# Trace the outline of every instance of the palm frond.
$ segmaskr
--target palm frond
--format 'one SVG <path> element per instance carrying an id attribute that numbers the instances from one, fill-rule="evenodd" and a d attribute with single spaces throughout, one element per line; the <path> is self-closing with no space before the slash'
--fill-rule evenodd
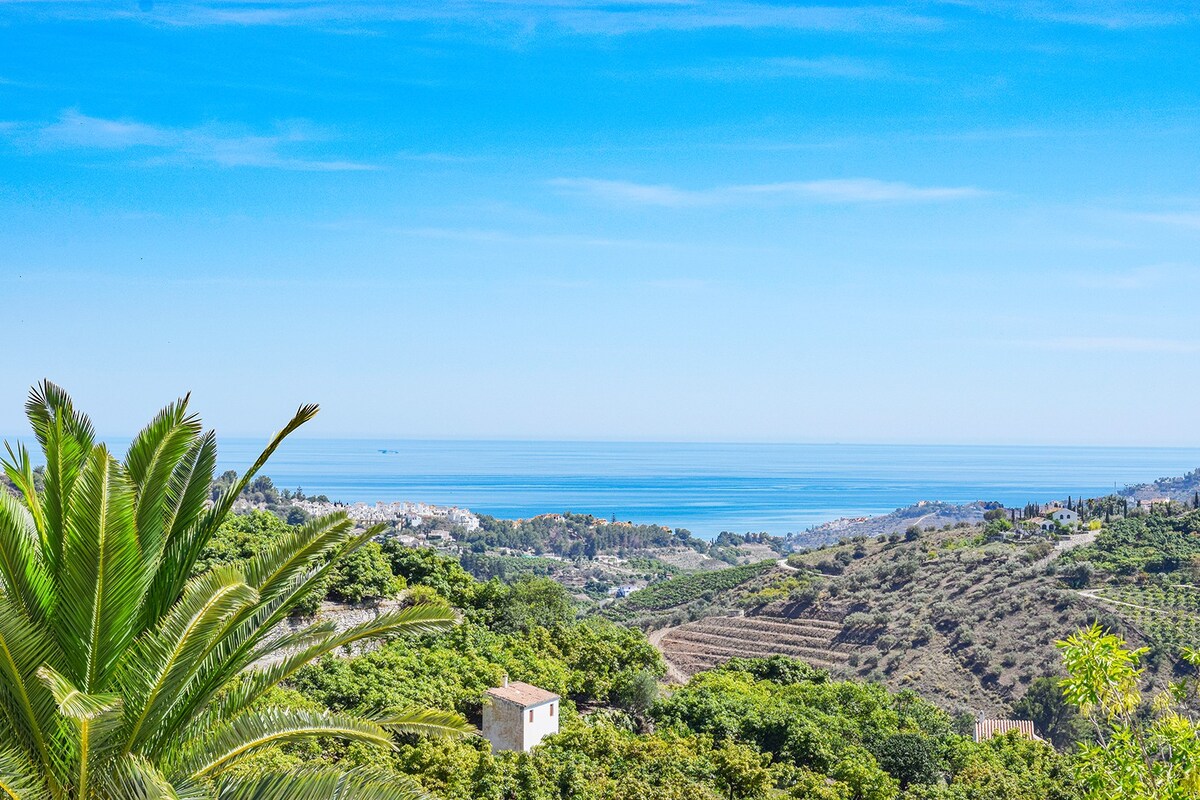
<path id="1" fill-rule="evenodd" d="M 336 512 L 311 519 L 282 537 L 265 551 L 247 560 L 243 566 L 248 582 L 260 591 L 263 597 L 272 597 L 296 575 L 306 570 L 318 559 L 329 554 L 344 544 L 351 535 L 353 523 L 344 512 Z"/>
<path id="2" fill-rule="evenodd" d="M 60 784 L 73 787 L 75 797 L 88 798 L 99 773 L 99 781 L 104 782 L 104 772 L 97 769 L 115 751 L 116 741 L 115 734 L 120 724 L 121 698 L 113 693 L 89 694 L 78 689 L 69 679 L 47 666 L 38 669 L 37 675 L 50 690 L 65 724 L 60 726 L 60 734 L 55 739 L 53 768 L 57 771 Z"/>
<path id="3" fill-rule="evenodd" d="M 423 604 L 379 614 L 376 618 L 339 632 L 334 631 L 303 648 L 288 652 L 289 642 L 282 638 L 255 652 L 254 663 L 280 652 L 287 653 L 282 658 L 260 669 L 253 669 L 245 674 L 242 682 L 228 691 L 218 703 L 218 713 L 223 717 L 228 718 L 249 706 L 274 686 L 287 679 L 302 667 L 327 654 L 359 641 L 393 635 L 421 635 L 445 630 L 457 623 L 457 616 L 450 607 L 439 604 Z"/>
<path id="4" fill-rule="evenodd" d="M 320 407 L 312 403 L 299 407 L 292 419 L 278 432 L 273 436 L 252 466 L 245 472 L 233 486 L 219 497 L 213 505 L 202 524 L 205 529 L 215 531 L 229 512 L 236 500 L 282 442 L 294 431 L 315 417 Z"/>
<path id="5" fill-rule="evenodd" d="M 201 432 L 202 428 L 198 416 L 187 413 L 187 396 L 163 409 L 132 441 L 124 461 L 125 469 L 134 488 L 137 500 L 136 525 L 143 552 L 149 557 L 156 557 L 165 535 L 164 503 L 167 498 L 170 478 Z"/>
<path id="6" fill-rule="evenodd" d="M 32 389 L 25 407 L 28 418 L 45 456 L 44 490 L 41 503 L 45 518 L 43 557 L 52 576 L 58 573 L 66 538 L 65 522 L 76 481 L 88 458 L 95 438 L 91 423 L 86 416 L 76 411 L 70 398 L 65 391 L 48 380 L 44 380 Z"/>
<path id="7" fill-rule="evenodd" d="M 153 627 L 178 597 L 180 589 L 191 575 L 196 561 L 203 549 L 203 543 L 197 544 L 201 531 L 199 522 L 206 508 L 216 463 L 216 441 L 214 432 L 209 431 L 194 442 L 171 474 L 164 503 L 164 527 L 166 540 L 161 559 L 157 567 L 143 615 L 143 626 Z"/>
<path id="8" fill-rule="evenodd" d="M 59 594 L 70 601 L 60 603 L 55 616 L 55 627 L 66 662 L 67 675 L 87 693 L 108 685 L 120 658 L 132 642 L 148 577 L 135 526 L 134 491 L 122 469 L 102 445 L 95 448 L 71 496 L 66 544 Z"/>
<path id="9" fill-rule="evenodd" d="M 324 640 L 337 632 L 337 622 L 331 619 L 318 619 L 317 621 L 296 630 L 273 637 L 254 650 L 250 656 L 250 663 L 281 660 L 283 654 L 291 653 Z"/>
<path id="10" fill-rule="evenodd" d="M 196 525 L 200 518 L 207 502 L 215 469 L 217 452 L 215 432 L 209 431 L 193 442 L 188 451 L 176 466 L 168 482 L 165 524 L 169 536 L 173 538 Z"/>
<path id="11" fill-rule="evenodd" d="M 170 559 L 170 569 L 160 591 L 155 592 L 169 605 L 181 592 L 199 555 L 229 513 L 238 497 L 286 437 L 314 417 L 320 408 L 314 403 L 300 407 L 289 422 L 273 436 L 255 462 L 230 489 L 223 493 L 207 510 L 200 514 L 198 520 L 187 528 L 186 535 L 181 537 L 182 547 L 177 548 Z M 160 614 L 165 612 L 165 606 L 160 605 L 156 612 Z M 177 524 L 173 529 L 173 535 L 178 528 Z"/>
<path id="12" fill-rule="evenodd" d="M 111 760 L 103 774 L 96 793 L 104 800 L 185 800 L 186 794 L 181 794 L 177 787 L 171 784 L 150 761 L 137 754 L 125 754 Z M 204 797 L 208 793 L 203 793 L 199 796 Z"/>
<path id="13" fill-rule="evenodd" d="M 51 612 L 54 597 L 50 580 L 40 556 L 40 541 L 33 516 L 16 498 L 6 492 L 0 492 L 0 584 L 14 601 L 19 604 L 31 619 L 44 620 Z"/>
<path id="14" fill-rule="evenodd" d="M 277 773 L 250 778 L 224 778 L 218 782 L 217 800 L 432 800 L 430 795 L 409 777 L 393 773 L 362 768 L 347 771 L 334 768 L 306 768 L 294 771 Z"/>
<path id="15" fill-rule="evenodd" d="M 331 712 L 322 713 L 300 710 L 267 709 L 245 713 L 184 745 L 177 755 L 171 753 L 165 761 L 172 766 L 167 774 L 196 780 L 215 775 L 244 757 L 270 745 L 324 736 L 332 736 L 385 748 L 392 747 L 391 737 L 381 726 L 351 715 Z"/>
<path id="16" fill-rule="evenodd" d="M 6 746 L 0 746 L 0 800 L 52 800 L 52 795 L 45 780 L 34 763 L 22 751 Z"/>
<path id="17" fill-rule="evenodd" d="M 244 670 L 257 660 L 256 654 L 262 644 L 276 635 L 278 627 L 294 609 L 325 577 L 332 570 L 335 561 L 329 551 L 344 552 L 344 548 L 360 545 L 370 533 L 345 542 L 349 526 L 340 524 L 322 533 L 323 544 L 309 547 L 302 539 L 286 537 L 273 563 L 276 569 L 267 582 L 270 592 L 259 586 L 260 595 L 259 604 L 247 608 L 231 618 L 209 652 L 202 658 L 203 670 L 192 688 L 186 703 L 178 704 L 172 718 L 174 724 L 193 722 L 202 716 L 205 708 Z M 309 568 L 303 559 L 296 555 L 296 549 L 309 553 L 309 560 L 317 558 L 324 562 Z M 255 558 L 241 564 L 253 586 L 252 572 L 255 568 Z M 286 576 L 291 576 L 284 586 L 278 585 Z"/>
<path id="18" fill-rule="evenodd" d="M 477 730 L 458 714 L 434 709 L 407 709 L 366 715 L 368 719 L 395 733 L 428 736 L 451 737 L 460 737 L 476 734 Z"/>
<path id="19" fill-rule="evenodd" d="M 34 754 L 45 772 L 51 769 L 50 737 L 54 729 L 54 700 L 48 690 L 36 678 L 36 669 L 49 659 L 53 651 L 53 641 L 42 626 L 33 624 L 8 596 L 0 596 L 0 708 L 6 725 L 0 725 L 0 730 L 7 728 L 9 734 L 2 739 L 8 745 L 20 744 Z"/>
<path id="20" fill-rule="evenodd" d="M 40 496 L 35 483 L 31 458 L 27 448 L 19 443 L 15 451 L 9 443 L 5 441 L 5 447 L 9 458 L 0 458 L 0 464 L 11 481 L 20 491 L 23 499 L 33 518 L 40 539 L 45 547 L 46 523 Z"/>
<path id="21" fill-rule="evenodd" d="M 214 638 L 220 635 L 226 621 L 238 611 L 257 600 L 257 593 L 245 583 L 240 572 L 230 567 L 223 567 L 199 577 L 189 584 L 182 599 L 173 607 L 159 627 L 138 638 L 124 663 L 122 681 L 129 725 L 125 749 L 129 753 L 146 737 L 161 736 L 165 731 L 155 723 L 166 717 L 169 710 L 184 692 L 190 680 L 197 671 L 204 653 L 211 649 Z"/>
<path id="22" fill-rule="evenodd" d="M 249 659 L 258 645 L 272 634 L 273 628 L 265 623 L 274 618 L 283 603 L 281 598 L 263 601 L 260 597 L 259 604 L 234 616 L 224 627 L 211 646 L 196 662 L 197 670 L 187 688 L 186 696 L 180 697 L 170 710 L 169 715 L 161 724 L 168 730 L 180 730 L 186 726 L 190 730 L 204 730 L 224 717 L 214 716 L 211 704 L 228 689 L 230 684 L 250 663 Z M 159 754 L 159 747 L 148 750 L 144 743 L 143 752 Z"/>

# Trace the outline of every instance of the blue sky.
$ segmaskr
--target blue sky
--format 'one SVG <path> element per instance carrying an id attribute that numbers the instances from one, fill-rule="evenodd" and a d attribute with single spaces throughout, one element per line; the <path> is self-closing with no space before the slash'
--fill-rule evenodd
<path id="1" fill-rule="evenodd" d="M 19 432 L 25 390 L 43 375 L 66 385 L 106 432 L 129 433 L 163 402 L 189 389 L 205 418 L 227 434 L 266 434 L 303 400 L 324 404 L 311 435 L 613 439 L 1200 445 L 1193 422 L 1200 384 L 1200 14 L 1192 3 L 918 2 L 805 6 L 731 2 L 37 2 L 0 1 L 0 295 L 9 333 L 0 378 L 0 431 Z"/>

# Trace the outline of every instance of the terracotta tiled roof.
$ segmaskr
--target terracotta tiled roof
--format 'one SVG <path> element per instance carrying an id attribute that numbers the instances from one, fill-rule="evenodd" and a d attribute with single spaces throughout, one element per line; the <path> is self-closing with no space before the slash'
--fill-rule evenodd
<path id="1" fill-rule="evenodd" d="M 536 706 L 546 702 L 559 699 L 558 695 L 532 685 L 514 680 L 505 686 L 488 689 L 486 695 L 505 700 L 524 707 Z"/>
<path id="2" fill-rule="evenodd" d="M 1032 739 L 1040 740 L 1036 733 L 1033 722 L 1029 720 L 976 720 L 974 741 L 979 742 L 997 735 L 1005 733 L 1011 730 L 1016 730 Z"/>

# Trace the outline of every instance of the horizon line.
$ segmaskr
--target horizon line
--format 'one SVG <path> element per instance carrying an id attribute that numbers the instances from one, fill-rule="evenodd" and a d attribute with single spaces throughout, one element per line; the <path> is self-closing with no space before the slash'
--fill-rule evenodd
<path id="1" fill-rule="evenodd" d="M 470 436 L 362 435 L 306 435 L 299 431 L 289 436 L 286 441 L 401 442 L 444 443 L 626 445 L 763 446 L 792 447 L 835 447 L 862 448 L 873 447 L 1058 449 L 1158 450 L 1200 451 L 1200 444 L 1142 444 L 993 442 L 863 441 L 760 439 L 583 438 L 499 436 L 491 437 Z M 223 435 L 218 432 L 218 442 L 232 440 L 236 441 L 259 440 L 266 443 L 276 431 L 264 434 L 231 433 Z M 132 440 L 134 433 L 98 433 L 95 438 L 101 443 L 107 439 Z M 32 432 L 22 434 L 0 433 L 0 441 L 16 442 L 34 438 Z"/>

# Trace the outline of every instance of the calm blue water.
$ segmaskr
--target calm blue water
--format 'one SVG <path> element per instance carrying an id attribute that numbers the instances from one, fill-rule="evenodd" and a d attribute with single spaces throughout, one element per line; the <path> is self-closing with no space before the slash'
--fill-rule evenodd
<path id="1" fill-rule="evenodd" d="M 522 518 L 542 513 L 568 511 L 685 528 L 710 538 L 722 530 L 788 533 L 839 517 L 881 514 L 923 499 L 956 502 L 996 500 L 1012 505 L 1083 495 L 1095 496 L 1125 485 L 1181 474 L 1200 465 L 1200 449 L 1146 448 L 610 443 L 490 441 L 400 441 L 290 439 L 264 470 L 278 485 L 345 501 L 412 500 L 459 506 L 504 518 Z M 220 469 L 245 469 L 257 454 L 261 440 L 222 440 Z"/>

